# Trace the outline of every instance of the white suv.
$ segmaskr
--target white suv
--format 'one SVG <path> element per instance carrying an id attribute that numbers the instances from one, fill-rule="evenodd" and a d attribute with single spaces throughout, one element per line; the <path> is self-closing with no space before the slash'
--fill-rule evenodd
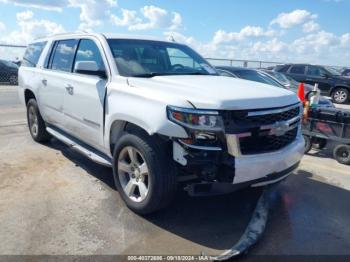
<path id="1" fill-rule="evenodd" d="M 166 206 L 173 197 L 179 182 L 185 185 L 185 189 L 192 195 L 205 195 L 231 192 L 241 187 L 266 185 L 286 178 L 298 165 L 303 153 L 304 142 L 300 132 L 301 106 L 295 94 L 282 89 L 254 82 L 220 76 L 208 62 L 186 45 L 147 38 L 101 34 L 76 33 L 59 35 L 37 40 L 28 46 L 19 73 L 19 96 L 27 108 L 29 130 L 35 141 L 44 142 L 53 136 L 79 151 L 94 161 L 112 167 L 116 187 L 129 208 L 143 214 L 152 212 Z"/>

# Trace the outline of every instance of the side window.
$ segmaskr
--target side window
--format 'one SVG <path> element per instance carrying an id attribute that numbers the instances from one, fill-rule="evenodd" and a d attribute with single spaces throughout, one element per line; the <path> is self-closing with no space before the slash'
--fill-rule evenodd
<path id="1" fill-rule="evenodd" d="M 307 75 L 317 77 L 321 77 L 327 73 L 321 68 L 314 66 L 308 66 L 307 73 Z"/>
<path id="2" fill-rule="evenodd" d="M 282 67 L 276 66 L 277 71 L 284 73 L 288 71 L 289 67 L 288 65 L 286 66 L 280 66 Z"/>
<path id="3" fill-rule="evenodd" d="M 21 66 L 30 67 L 36 67 L 37 64 L 43 50 L 47 42 L 37 42 L 39 43 L 34 43 L 29 45 L 27 48 L 22 61 Z"/>
<path id="4" fill-rule="evenodd" d="M 94 62 L 96 63 L 98 67 L 101 71 L 105 70 L 104 63 L 100 52 L 95 42 L 91 40 L 85 39 L 84 39 L 80 41 L 75 60 L 75 65 L 79 62 L 85 61 Z"/>
<path id="5" fill-rule="evenodd" d="M 200 68 L 199 64 L 197 63 L 190 57 L 186 54 L 180 50 L 176 48 L 167 48 L 167 50 L 169 57 L 171 65 L 172 66 L 177 65 L 181 65 L 186 67 L 195 68 Z"/>
<path id="6" fill-rule="evenodd" d="M 305 66 L 292 66 L 290 70 L 290 73 L 293 74 L 304 74 L 305 72 Z"/>
<path id="7" fill-rule="evenodd" d="M 53 56 L 51 67 L 52 70 L 55 70 L 67 72 L 71 72 L 72 70 L 72 66 L 77 45 L 77 40 L 62 40 L 58 42 L 58 43 L 54 53 Z"/>

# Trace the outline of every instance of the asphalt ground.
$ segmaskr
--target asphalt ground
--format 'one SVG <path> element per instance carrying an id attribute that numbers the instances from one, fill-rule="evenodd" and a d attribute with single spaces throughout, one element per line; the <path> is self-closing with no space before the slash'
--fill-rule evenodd
<path id="1" fill-rule="evenodd" d="M 216 255 L 229 248 L 236 242 L 244 231 L 260 195 L 261 189 L 249 189 L 218 197 L 190 198 L 180 188 L 174 203 L 165 210 L 146 217 L 138 216 L 126 208 L 114 186 L 111 169 L 100 166 L 92 162 L 55 139 L 44 145 L 36 143 L 32 140 L 27 129 L 25 118 L 25 109 L 18 101 L 16 87 L 0 87 L 0 255 L 110 255 L 123 254 L 156 255 L 198 255 L 202 253 Z M 285 181 L 279 185 L 271 198 L 271 208 L 265 233 L 259 243 L 250 250 L 247 255 L 350 255 L 350 204 L 350 166 L 341 165 L 331 158 L 332 144 L 326 150 L 314 151 L 304 157 L 298 170 Z"/>

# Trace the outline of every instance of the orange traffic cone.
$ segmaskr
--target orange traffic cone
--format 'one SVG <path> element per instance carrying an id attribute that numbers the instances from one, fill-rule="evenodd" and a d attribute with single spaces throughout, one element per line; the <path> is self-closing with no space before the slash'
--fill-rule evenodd
<path id="1" fill-rule="evenodd" d="M 298 88 L 298 92 L 297 94 L 299 98 L 301 101 L 301 102 L 305 103 L 306 99 L 305 101 L 305 94 L 304 83 L 300 83 Z"/>

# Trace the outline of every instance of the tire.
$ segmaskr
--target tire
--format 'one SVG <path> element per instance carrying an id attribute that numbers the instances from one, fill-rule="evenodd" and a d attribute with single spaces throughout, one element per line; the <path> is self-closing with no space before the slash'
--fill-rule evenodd
<path id="1" fill-rule="evenodd" d="M 30 99 L 27 104 L 27 121 L 30 133 L 33 139 L 37 142 L 41 143 L 46 142 L 51 138 L 50 134 L 46 131 L 46 125 L 39 111 L 38 104 L 37 106 L 37 101 L 34 99 Z"/>
<path id="2" fill-rule="evenodd" d="M 314 140 L 313 138 L 312 145 L 312 146 L 314 149 L 321 150 L 326 147 L 327 143 L 327 140 L 323 138 L 315 138 Z"/>
<path id="3" fill-rule="evenodd" d="M 336 146 L 333 152 L 333 155 L 336 160 L 340 163 L 343 164 L 350 165 L 350 146 L 348 145 L 341 144 L 341 145 Z"/>
<path id="4" fill-rule="evenodd" d="M 332 93 L 332 99 L 334 103 L 342 104 L 346 103 L 349 99 L 349 90 L 345 88 L 336 88 Z"/>
<path id="5" fill-rule="evenodd" d="M 18 79 L 17 75 L 12 75 L 9 77 L 9 81 L 11 85 L 17 85 L 18 83 Z"/>
<path id="6" fill-rule="evenodd" d="M 170 158 L 154 140 L 154 139 L 146 135 L 141 134 L 137 135 L 127 133 L 120 138 L 114 149 L 113 158 L 113 174 L 116 187 L 122 198 L 128 207 L 135 212 L 142 215 L 149 214 L 167 206 L 174 197 L 176 190 L 176 176 L 174 170 L 171 165 L 173 164 Z M 147 164 L 145 168 L 143 164 Z M 145 188 L 147 191 L 145 194 Z"/>
<path id="7" fill-rule="evenodd" d="M 309 136 L 303 135 L 305 143 L 304 149 L 304 153 L 306 154 L 310 151 L 312 147 L 311 138 Z"/>

